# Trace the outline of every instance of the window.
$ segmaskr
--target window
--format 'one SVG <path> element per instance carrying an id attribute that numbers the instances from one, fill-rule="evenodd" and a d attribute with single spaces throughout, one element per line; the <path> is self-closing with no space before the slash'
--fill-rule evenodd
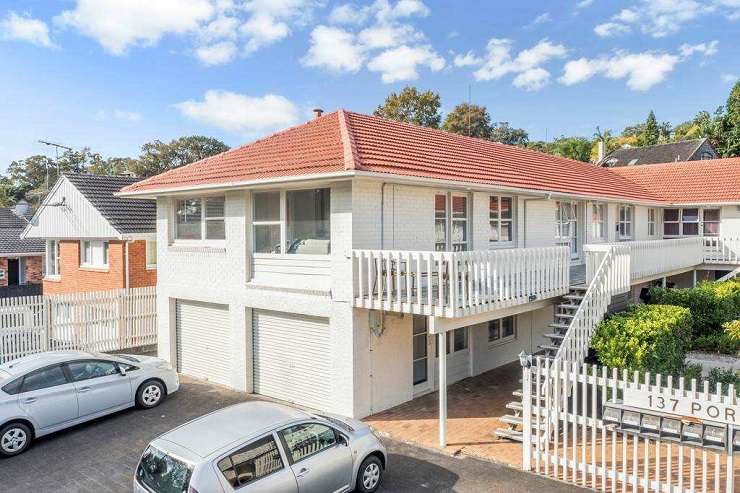
<path id="1" fill-rule="evenodd" d="M 515 316 L 511 316 L 489 321 L 488 326 L 488 339 L 489 343 L 498 344 L 508 342 L 514 340 L 516 337 Z"/>
<path id="2" fill-rule="evenodd" d="M 224 217 L 225 197 L 209 197 L 205 198 L 185 199 L 177 201 L 175 228 L 175 240 L 225 240 L 225 224 Z"/>
<path id="3" fill-rule="evenodd" d="M 156 240 L 146 240 L 146 264 L 147 268 L 151 269 L 156 268 L 157 264 L 157 244 Z"/>
<path id="4" fill-rule="evenodd" d="M 82 266 L 98 268 L 108 268 L 108 253 L 109 245 L 107 241 L 91 240 L 84 240 L 80 242 L 80 262 Z"/>
<path id="5" fill-rule="evenodd" d="M 447 344 L 447 354 L 468 350 L 468 332 L 467 327 L 457 328 L 446 332 Z M 435 353 L 436 357 L 439 357 L 439 348 L 435 347 Z"/>
<path id="6" fill-rule="evenodd" d="M 720 230 L 720 209 L 703 209 L 703 236 L 719 236 Z"/>
<path id="7" fill-rule="evenodd" d="M 413 384 L 416 385 L 426 382 L 428 380 L 427 335 L 427 318 L 423 316 L 414 316 L 412 324 L 413 337 Z"/>
<path id="8" fill-rule="evenodd" d="M 61 365 L 56 365 L 34 371 L 28 374 L 24 377 L 21 392 L 29 392 L 61 385 L 68 383 L 62 369 Z"/>
<path id="9" fill-rule="evenodd" d="M 316 423 L 304 423 L 287 428 L 281 432 L 287 451 L 291 459 L 292 463 L 296 463 L 304 459 L 336 445 L 337 441 L 335 432 L 331 427 Z"/>
<path id="10" fill-rule="evenodd" d="M 592 239 L 598 240 L 602 240 L 606 238 L 606 204 L 592 204 L 591 219 L 592 228 L 591 232 Z"/>
<path id="11" fill-rule="evenodd" d="M 254 253 L 320 254 L 329 255 L 330 251 L 330 213 L 330 188 L 295 190 L 284 192 L 258 192 L 253 194 L 253 215 Z"/>
<path id="12" fill-rule="evenodd" d="M 146 486 L 148 491 L 152 491 L 164 493 L 181 493 L 189 490 L 188 486 L 190 481 L 192 471 L 187 464 L 149 445 L 143 454 L 136 472 L 136 476 L 137 480 Z"/>
<path id="13" fill-rule="evenodd" d="M 284 468 L 278 447 L 272 435 L 269 435 L 248 445 L 219 461 L 217 465 L 222 474 L 232 487 L 238 487 L 257 480 Z"/>
<path id="14" fill-rule="evenodd" d="M 489 241 L 493 243 L 513 242 L 513 213 L 512 206 L 513 202 L 511 197 L 490 196 L 489 201 L 489 222 L 490 226 Z"/>
<path id="15" fill-rule="evenodd" d="M 618 238 L 620 240 L 629 240 L 633 238 L 633 227 L 634 207 L 627 205 L 619 205 L 619 211 L 617 228 Z"/>
<path id="16" fill-rule="evenodd" d="M 56 277 L 60 275 L 60 264 L 59 260 L 60 252 L 60 242 L 57 240 L 52 240 L 46 242 L 46 275 L 52 277 Z"/>
<path id="17" fill-rule="evenodd" d="M 656 236 L 657 232 L 657 209 L 651 208 L 647 210 L 648 214 L 648 236 Z"/>
<path id="18" fill-rule="evenodd" d="M 680 209 L 664 209 L 664 215 L 663 220 L 664 236 L 681 236 L 680 219 Z"/>
<path id="19" fill-rule="evenodd" d="M 468 220 L 469 214 L 468 197 L 464 195 L 446 194 L 435 195 L 435 250 L 440 251 L 464 251 L 468 250 L 468 239 L 469 231 Z"/>
<path id="20" fill-rule="evenodd" d="M 435 195 L 435 251 L 443 251 L 447 250 L 447 196 L 438 194 L 439 195 Z"/>
<path id="21" fill-rule="evenodd" d="M 682 209 L 681 216 L 681 226 L 682 230 L 681 234 L 684 236 L 699 236 L 699 208 L 691 208 L 689 209 Z"/>
<path id="22" fill-rule="evenodd" d="M 118 370 L 115 363 L 106 361 L 95 361 L 90 360 L 86 361 L 79 361 L 68 363 L 67 367 L 74 382 L 103 377 L 117 374 Z"/>

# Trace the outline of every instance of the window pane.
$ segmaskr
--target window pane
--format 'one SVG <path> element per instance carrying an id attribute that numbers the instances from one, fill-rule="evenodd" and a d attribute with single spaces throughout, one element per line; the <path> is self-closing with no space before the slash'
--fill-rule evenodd
<path id="1" fill-rule="evenodd" d="M 679 219 L 679 209 L 665 209 L 664 212 L 664 221 L 678 221 Z"/>
<path id="2" fill-rule="evenodd" d="M 280 192 L 265 192 L 263 193 L 254 193 L 254 221 L 280 221 Z"/>
<path id="3" fill-rule="evenodd" d="M 336 437 L 334 431 L 327 426 L 316 423 L 308 423 L 290 427 L 282 432 L 283 437 L 294 462 L 297 462 L 324 449 L 334 446 L 336 443 Z"/>
<path id="4" fill-rule="evenodd" d="M 146 240 L 146 263 L 149 265 L 157 265 L 157 245 L 156 240 Z"/>
<path id="5" fill-rule="evenodd" d="M 427 359 L 421 359 L 413 362 L 413 384 L 416 385 L 423 382 L 427 381 Z"/>
<path id="6" fill-rule="evenodd" d="M 452 228 L 452 243 L 465 243 L 467 239 L 467 233 L 466 222 L 462 221 L 453 221 Z"/>
<path id="7" fill-rule="evenodd" d="M 413 359 L 415 360 L 426 357 L 427 340 L 426 335 L 423 334 L 413 337 Z"/>
<path id="8" fill-rule="evenodd" d="M 67 366 L 74 381 L 79 381 L 113 375 L 119 372 L 116 367 L 112 362 L 96 361 L 81 361 L 69 363 Z"/>
<path id="9" fill-rule="evenodd" d="M 200 199 L 189 199 L 187 200 L 181 200 L 177 202 L 176 235 L 176 239 L 201 239 L 201 224 L 202 204 Z"/>
<path id="10" fill-rule="evenodd" d="M 490 219 L 499 219 L 499 198 L 495 196 L 491 196 L 489 202 L 489 215 Z"/>
<path id="11" fill-rule="evenodd" d="M 287 253 L 308 254 L 330 254 L 330 189 L 324 189 L 308 190 L 292 191 L 287 192 Z"/>
<path id="12" fill-rule="evenodd" d="M 272 225 L 254 225 L 255 239 L 255 253 L 280 253 L 280 224 L 276 224 Z"/>
<path id="13" fill-rule="evenodd" d="M 509 337 L 514 336 L 515 331 L 514 328 L 514 318 L 513 316 L 507 317 L 501 320 L 502 328 L 502 337 Z"/>
<path id="14" fill-rule="evenodd" d="M 271 435 L 253 443 L 236 452 L 226 459 L 219 461 L 218 466 L 224 476 L 230 483 L 232 487 L 241 486 L 272 473 L 283 468 L 282 460 L 276 444 Z"/>
<path id="15" fill-rule="evenodd" d="M 720 231 L 720 223 L 716 222 L 713 222 L 709 223 L 704 223 L 704 234 L 708 236 L 718 236 Z"/>
<path id="16" fill-rule="evenodd" d="M 420 316 L 413 316 L 413 334 L 422 334 L 427 332 L 427 321 L 426 317 Z"/>
<path id="17" fill-rule="evenodd" d="M 443 219 L 435 219 L 435 243 L 446 245 L 446 221 Z"/>
<path id="18" fill-rule="evenodd" d="M 512 199 L 509 197 L 501 197 L 501 219 L 512 219 Z"/>
<path id="19" fill-rule="evenodd" d="M 490 221 L 489 241 L 496 242 L 500 240 L 499 233 L 499 222 L 497 221 Z"/>
<path id="20" fill-rule="evenodd" d="M 210 219 L 206 221 L 206 238 L 214 240 L 221 240 L 225 239 L 225 223 L 223 219 L 217 220 Z"/>
<path id="21" fill-rule="evenodd" d="M 699 224 L 697 223 L 684 223 L 683 226 L 683 235 L 686 236 L 695 236 L 699 234 Z"/>
<path id="22" fill-rule="evenodd" d="M 466 328 L 454 329 L 454 350 L 455 352 L 463 350 L 467 348 Z"/>
<path id="23" fill-rule="evenodd" d="M 22 392 L 28 392 L 65 384 L 67 383 L 66 378 L 60 365 L 56 365 L 51 367 L 35 371 L 25 376 L 22 387 Z"/>
<path id="24" fill-rule="evenodd" d="M 502 222 L 501 227 L 501 234 L 500 241 L 504 242 L 513 241 L 513 226 L 512 222 Z"/>
<path id="25" fill-rule="evenodd" d="M 148 447 L 142 456 L 139 466 L 136 472 L 136 476 L 139 481 L 144 484 L 152 491 L 167 493 L 180 493 L 188 490 L 188 486 L 192 472 L 186 464 L 172 457 L 153 447 Z"/>
<path id="26" fill-rule="evenodd" d="M 435 218 L 442 219 L 446 219 L 446 195 L 435 195 Z"/>
<path id="27" fill-rule="evenodd" d="M 677 223 L 664 223 L 664 235 L 669 236 L 678 236 L 680 233 L 679 228 L 679 224 Z"/>
<path id="28" fill-rule="evenodd" d="M 682 221 L 685 222 L 698 222 L 699 218 L 699 210 L 695 208 L 691 209 L 683 209 L 682 217 Z"/>
<path id="29" fill-rule="evenodd" d="M 460 196 L 452 196 L 452 218 L 467 218 L 467 198 Z"/>
<path id="30" fill-rule="evenodd" d="M 225 198 L 223 197 L 205 198 L 206 206 L 206 218 L 220 218 L 224 217 L 224 210 Z"/>
<path id="31" fill-rule="evenodd" d="M 720 219 L 720 213 L 719 209 L 707 209 L 703 211 L 703 220 L 706 221 L 719 221 Z"/>
<path id="32" fill-rule="evenodd" d="M 500 339 L 501 334 L 500 329 L 500 319 L 496 319 L 498 320 L 493 320 L 488 323 L 488 338 L 490 342 Z"/>

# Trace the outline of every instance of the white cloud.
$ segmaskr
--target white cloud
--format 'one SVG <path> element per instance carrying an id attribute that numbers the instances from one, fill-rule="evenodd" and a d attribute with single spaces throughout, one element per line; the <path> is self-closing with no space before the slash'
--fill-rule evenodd
<path id="1" fill-rule="evenodd" d="M 662 82 L 681 60 L 679 56 L 668 54 L 646 52 L 640 53 L 620 52 L 612 56 L 593 59 L 582 58 L 565 63 L 563 75 L 558 80 L 565 85 L 572 85 L 584 82 L 595 76 L 600 75 L 610 79 L 626 79 L 628 87 L 637 91 L 645 91 Z"/>
<path id="2" fill-rule="evenodd" d="M 283 128 L 295 124 L 299 117 L 299 111 L 295 104 L 282 96 L 270 94 L 260 97 L 254 97 L 228 91 L 208 90 L 202 101 L 190 100 L 175 104 L 182 114 L 194 120 L 231 132 L 247 136 L 252 136 L 269 131 Z"/>
<path id="3" fill-rule="evenodd" d="M 459 54 L 455 55 L 453 62 L 456 67 L 468 67 L 481 65 L 485 61 L 480 57 L 476 56 L 472 50 L 463 55 Z"/>
<path id="4" fill-rule="evenodd" d="M 621 35 L 629 33 L 631 30 L 630 26 L 618 23 L 612 22 L 607 22 L 595 26 L 594 31 L 598 36 L 603 37 L 612 37 Z"/>
<path id="5" fill-rule="evenodd" d="M 613 17 L 614 20 L 627 23 L 632 23 L 636 22 L 639 18 L 639 14 L 635 11 L 630 9 L 623 9 L 617 14 Z"/>
<path id="6" fill-rule="evenodd" d="M 136 112 L 121 110 L 114 110 L 113 114 L 114 118 L 127 121 L 134 122 L 140 121 L 142 118 L 140 113 Z"/>
<path id="7" fill-rule="evenodd" d="M 429 15 L 430 11 L 428 7 L 420 0 L 398 0 L 394 6 L 389 0 L 377 0 L 373 5 L 373 10 L 375 10 L 378 21 L 383 22 L 392 22 L 406 17 L 419 16 L 423 17 Z"/>
<path id="8" fill-rule="evenodd" d="M 534 26 L 543 24 L 548 23 L 552 21 L 552 17 L 550 13 L 549 12 L 545 12 L 545 13 L 538 15 L 530 24 L 530 26 Z"/>
<path id="9" fill-rule="evenodd" d="M 356 25 L 364 23 L 368 18 L 370 14 L 370 9 L 366 7 L 359 7 L 353 4 L 343 4 L 335 7 L 331 12 L 329 16 L 329 22 L 335 24 Z"/>
<path id="10" fill-rule="evenodd" d="M 716 0 L 717 5 L 725 14 L 727 18 L 733 21 L 740 20 L 740 0 Z"/>
<path id="11" fill-rule="evenodd" d="M 739 81 L 740 81 L 740 74 L 724 73 L 725 74 L 721 74 L 721 81 L 727 84 L 733 84 Z"/>
<path id="12" fill-rule="evenodd" d="M 32 18 L 26 14 L 20 15 L 15 12 L 11 11 L 6 18 L 0 21 L 0 29 L 2 39 L 10 40 L 25 41 L 40 46 L 50 48 L 56 47 L 49 37 L 49 29 L 46 23 L 40 20 Z"/>
<path id="13" fill-rule="evenodd" d="M 552 60 L 565 57 L 568 49 L 562 44 L 555 44 L 545 39 L 530 48 L 521 51 L 513 58 L 512 53 L 512 42 L 508 39 L 491 38 L 488 43 L 483 65 L 473 73 L 475 78 L 482 81 L 495 80 L 510 74 L 516 74 L 514 84 L 517 87 L 535 90 L 544 87 L 549 80 L 550 73 L 542 66 Z"/>
<path id="14" fill-rule="evenodd" d="M 390 83 L 399 81 L 414 80 L 418 78 L 418 66 L 425 66 L 434 71 L 442 70 L 445 66 L 445 60 L 441 57 L 428 46 L 409 47 L 404 45 L 399 47 L 387 50 L 383 52 L 371 60 L 368 64 L 368 69 L 375 72 L 380 72 L 383 82 Z"/>
<path id="15" fill-rule="evenodd" d="M 361 45 L 367 50 L 388 48 L 423 40 L 424 36 L 415 30 L 411 25 L 405 24 L 390 24 L 386 25 L 380 24 L 368 27 L 359 32 L 358 39 Z"/>
<path id="16" fill-rule="evenodd" d="M 695 45 L 683 44 L 679 49 L 680 54 L 684 57 L 688 57 L 696 53 L 704 54 L 702 55 L 707 56 L 712 56 L 717 53 L 718 49 L 718 42 L 719 41 L 715 40 L 710 42 L 697 44 Z"/>
<path id="17" fill-rule="evenodd" d="M 356 72 L 362 68 L 365 56 L 361 47 L 357 45 L 353 34 L 340 28 L 324 26 L 319 25 L 311 32 L 311 44 L 308 52 L 302 61 L 305 66 L 323 68 L 335 73 L 346 72 Z"/>
<path id="18" fill-rule="evenodd" d="M 195 53 L 198 59 L 204 64 L 209 66 L 214 65 L 219 65 L 227 63 L 233 60 L 238 55 L 238 48 L 234 42 L 230 41 L 222 41 L 209 45 L 205 45 L 197 48 Z"/>
<path id="19" fill-rule="evenodd" d="M 576 7 L 579 8 L 585 8 L 590 6 L 593 2 L 593 0 L 581 0 L 577 3 Z"/>
<path id="20" fill-rule="evenodd" d="M 245 23 L 240 27 L 240 32 L 245 35 L 248 39 L 245 46 L 245 53 L 250 54 L 262 47 L 276 42 L 288 36 L 290 30 L 286 22 L 278 21 L 269 15 L 259 14 L 253 16 Z"/>

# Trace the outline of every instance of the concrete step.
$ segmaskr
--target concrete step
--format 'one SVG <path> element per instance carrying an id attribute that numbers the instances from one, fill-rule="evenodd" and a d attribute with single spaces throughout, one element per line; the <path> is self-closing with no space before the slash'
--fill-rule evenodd
<path id="1" fill-rule="evenodd" d="M 542 344 L 543 345 L 538 345 L 539 348 L 542 349 L 549 351 L 557 352 L 559 348 L 560 347 L 556 345 Z"/>
<path id="2" fill-rule="evenodd" d="M 550 323 L 549 326 L 558 329 L 566 330 L 569 328 L 569 324 L 557 323 Z"/>
<path id="3" fill-rule="evenodd" d="M 523 434 L 521 431 L 501 428 L 497 428 L 495 431 L 495 435 L 498 437 L 518 442 L 523 442 Z"/>
<path id="4" fill-rule="evenodd" d="M 523 410 L 523 405 L 521 401 L 513 401 L 506 404 L 506 408 L 514 411 L 520 414 Z"/>
<path id="5" fill-rule="evenodd" d="M 500 419 L 501 421 L 513 426 L 523 426 L 523 417 L 521 416 L 504 415 Z M 539 426 L 540 430 L 546 430 L 546 424 L 542 421 Z M 536 428 L 536 424 L 532 421 L 532 429 Z"/>
<path id="6" fill-rule="evenodd" d="M 554 333 L 550 333 L 548 334 L 544 334 L 544 336 L 551 339 L 555 339 L 560 340 L 564 339 L 565 335 L 565 334 Z"/>
<path id="7" fill-rule="evenodd" d="M 562 313 L 558 313 L 554 316 L 566 319 L 570 319 L 574 318 L 575 315 L 573 314 Z"/>
<path id="8" fill-rule="evenodd" d="M 574 294 L 568 294 L 563 296 L 564 298 L 575 301 L 579 301 L 583 299 L 584 297 L 580 295 Z"/>
<path id="9" fill-rule="evenodd" d="M 581 306 L 578 304 L 561 304 L 557 307 L 560 308 L 568 310 L 576 310 Z"/>
<path id="10" fill-rule="evenodd" d="M 585 293 L 588 289 L 588 286 L 584 284 L 585 285 L 573 285 L 568 288 L 572 291 L 576 291 Z"/>

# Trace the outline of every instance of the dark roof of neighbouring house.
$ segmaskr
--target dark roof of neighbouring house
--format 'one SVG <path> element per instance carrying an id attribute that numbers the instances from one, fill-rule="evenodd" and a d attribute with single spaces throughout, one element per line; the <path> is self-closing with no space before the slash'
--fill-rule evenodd
<path id="1" fill-rule="evenodd" d="M 368 115 L 339 110 L 249 144 L 161 174 L 133 184 L 123 190 L 123 194 L 183 190 L 206 186 L 224 186 L 279 177 L 337 174 L 357 171 L 409 177 L 440 179 L 541 191 L 650 202 L 660 200 L 636 184 L 602 167 L 535 151 Z"/>
<path id="2" fill-rule="evenodd" d="M 616 167 L 688 161 L 692 159 L 700 147 L 705 143 L 707 139 L 703 138 L 670 143 L 639 147 L 622 147 L 612 152 L 603 158 L 598 164 L 602 166 Z"/>
<path id="3" fill-rule="evenodd" d="M 81 173 L 77 174 L 70 173 L 64 175 L 77 189 L 101 214 L 120 234 L 151 233 L 156 231 L 156 202 L 152 200 L 136 200 L 114 195 L 120 190 L 141 180 L 141 178 L 122 176 L 110 176 Z"/>
<path id="4" fill-rule="evenodd" d="M 45 250 L 45 243 L 43 239 L 21 239 L 20 236 L 34 213 L 30 210 L 22 216 L 16 215 L 14 208 L 0 208 L 0 256 L 15 254 L 30 254 L 34 253 L 43 254 Z"/>

